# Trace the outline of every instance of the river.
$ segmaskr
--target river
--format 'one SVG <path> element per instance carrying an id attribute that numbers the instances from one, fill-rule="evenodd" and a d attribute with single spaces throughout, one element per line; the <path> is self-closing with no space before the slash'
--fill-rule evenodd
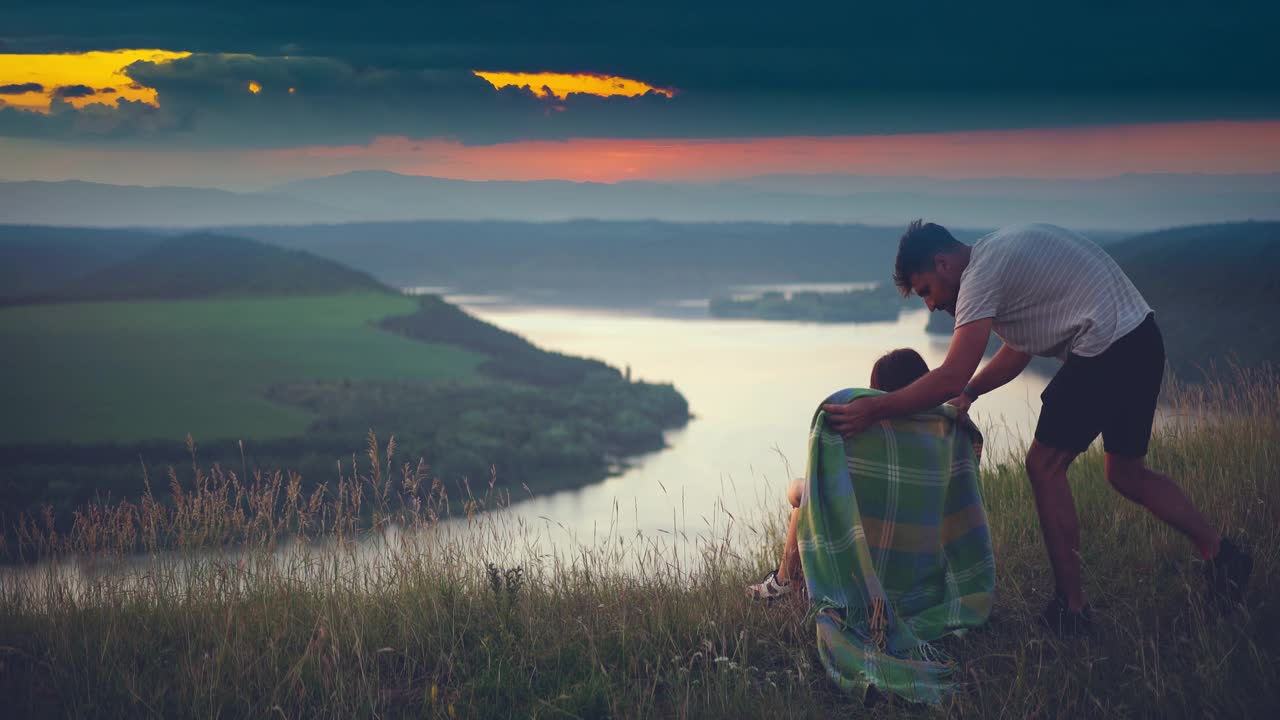
<path id="1" fill-rule="evenodd" d="M 479 318 L 517 333 L 545 349 L 596 358 L 620 368 L 629 368 L 634 379 L 672 383 L 687 399 L 694 417 L 685 428 L 668 433 L 666 449 L 633 460 L 620 473 L 597 484 L 522 501 L 507 511 L 532 527 L 541 527 L 551 546 L 592 545 L 608 534 L 653 536 L 667 534 L 692 541 L 723 537 L 729 525 L 743 526 L 783 508 L 787 480 L 803 475 L 809 421 L 818 403 L 837 388 L 867 385 L 872 364 L 883 352 L 900 347 L 916 348 L 932 368 L 942 363 L 949 339 L 925 333 L 927 310 L 905 311 L 895 323 L 824 324 L 715 319 L 691 313 L 528 306 L 504 303 L 502 298 L 453 297 Z M 972 415 L 986 437 L 985 458 L 999 458 L 1022 449 L 1032 436 L 1046 377 L 1030 371 L 975 404 Z M 696 300 L 670 304 L 667 309 L 696 307 Z"/>

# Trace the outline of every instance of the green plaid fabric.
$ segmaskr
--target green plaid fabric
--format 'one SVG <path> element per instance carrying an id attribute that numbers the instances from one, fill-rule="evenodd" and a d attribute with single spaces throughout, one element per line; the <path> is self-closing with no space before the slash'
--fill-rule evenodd
<path id="1" fill-rule="evenodd" d="M 950 634 L 985 623 L 993 602 L 994 560 L 978 479 L 981 435 L 967 418 L 958 420 L 954 408 L 945 405 L 917 415 L 882 422 L 846 441 L 828 427 L 820 407 L 811 424 L 806 484 L 798 526 L 800 555 L 809 595 L 815 606 L 819 654 L 830 676 L 843 688 L 865 692 L 869 684 L 916 702 L 940 702 L 953 690 L 951 662 L 928 643 Z M 852 388 L 835 393 L 825 402 L 842 403 L 879 392 Z"/>

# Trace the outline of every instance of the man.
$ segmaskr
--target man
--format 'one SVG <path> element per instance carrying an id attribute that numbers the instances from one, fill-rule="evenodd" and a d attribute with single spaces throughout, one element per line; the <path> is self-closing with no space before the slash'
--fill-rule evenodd
<path id="1" fill-rule="evenodd" d="M 1042 618 L 1053 629 L 1068 634 L 1088 629 L 1091 617 L 1081 584 L 1079 523 L 1067 478 L 1069 464 L 1101 434 L 1104 442 L 1106 479 L 1113 488 L 1189 538 L 1205 560 L 1209 590 L 1213 599 L 1239 603 L 1252 568 L 1249 555 L 1221 536 L 1168 477 L 1146 467 L 1145 460 L 1165 362 L 1163 342 L 1150 307 L 1108 253 L 1078 234 L 1046 224 L 1008 227 L 978 240 L 972 247 L 959 243 L 943 226 L 915 221 L 901 238 L 893 280 L 905 297 L 914 291 L 932 311 L 945 310 L 955 317 L 956 329 L 943 364 L 900 391 L 825 408 L 831 426 L 847 438 L 883 419 L 922 411 L 947 401 L 964 411 L 979 397 L 1007 383 L 1023 371 L 1033 355 L 1057 357 L 1065 363 L 1042 394 L 1042 410 L 1026 463 L 1057 592 Z M 1004 342 L 995 356 L 975 375 L 992 331 Z"/>

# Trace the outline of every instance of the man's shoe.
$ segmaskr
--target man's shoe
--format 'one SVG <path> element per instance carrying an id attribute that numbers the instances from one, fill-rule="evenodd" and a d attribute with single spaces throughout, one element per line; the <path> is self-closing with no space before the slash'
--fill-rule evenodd
<path id="1" fill-rule="evenodd" d="M 1221 541 L 1218 554 L 1205 564 L 1205 576 L 1210 603 L 1225 609 L 1240 604 L 1243 600 L 1254 562 L 1248 552 L 1240 548 L 1224 537 Z"/>
<path id="2" fill-rule="evenodd" d="M 1040 622 L 1042 626 L 1055 633 L 1062 636 L 1072 636 L 1088 633 L 1092 626 L 1092 612 L 1088 603 L 1079 611 L 1074 612 L 1069 609 L 1065 599 L 1056 595 L 1040 616 Z"/>

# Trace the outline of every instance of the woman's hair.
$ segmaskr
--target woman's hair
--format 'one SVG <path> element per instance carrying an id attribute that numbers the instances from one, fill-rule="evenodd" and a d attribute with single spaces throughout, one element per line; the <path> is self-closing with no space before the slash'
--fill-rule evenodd
<path id="1" fill-rule="evenodd" d="M 908 348 L 894 350 L 880 357 L 873 366 L 870 383 L 872 388 L 888 392 L 895 391 L 907 386 L 930 371 L 923 359 L 915 350 Z"/>

